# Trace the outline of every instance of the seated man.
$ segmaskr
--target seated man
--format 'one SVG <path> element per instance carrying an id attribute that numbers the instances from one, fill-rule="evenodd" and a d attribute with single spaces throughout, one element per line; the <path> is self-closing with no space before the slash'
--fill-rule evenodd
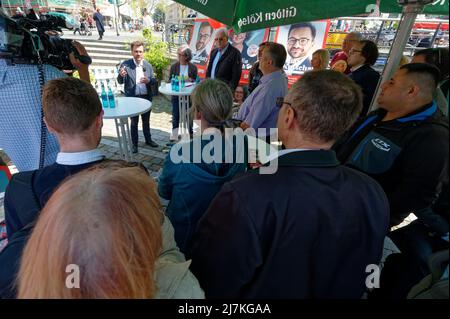
<path id="1" fill-rule="evenodd" d="M 257 134 L 259 128 L 266 129 L 265 136 L 270 136 L 270 128 L 276 128 L 277 119 L 279 110 L 277 106 L 277 99 L 285 96 L 287 92 L 287 80 L 283 70 L 283 66 L 285 62 L 287 54 L 284 46 L 276 43 L 269 42 L 264 45 L 259 63 L 259 67 L 263 74 L 259 84 L 253 92 L 249 95 L 241 106 L 238 113 L 237 119 L 244 121 L 241 126 L 244 130 L 249 127 L 255 129 Z"/>
<path id="2" fill-rule="evenodd" d="M 427 268 L 427 260 L 432 251 L 439 249 L 445 243 L 439 238 L 448 231 L 448 176 L 449 140 L 448 123 L 433 100 L 439 79 L 439 70 L 431 64 L 413 63 L 402 66 L 387 83 L 383 83 L 378 101 L 380 108 L 359 121 L 353 127 L 335 146 L 339 159 L 347 165 L 367 174 L 379 182 L 388 197 L 390 206 L 390 226 L 399 225 L 410 213 L 414 213 L 419 219 L 406 227 L 397 230 L 405 235 L 398 237 L 395 232 L 389 235 L 401 251 L 418 255 L 423 262 L 423 267 Z M 424 247 L 428 239 L 434 248 L 430 249 Z M 440 233 L 439 235 L 430 237 L 428 233 Z M 440 191 L 447 188 L 447 192 Z"/>
<path id="3" fill-rule="evenodd" d="M 287 148 L 277 155 L 278 170 L 273 174 L 259 174 L 263 168 L 242 175 L 225 184 L 210 205 L 194 235 L 192 249 L 192 270 L 197 277 L 208 298 L 360 298 L 365 290 L 366 268 L 369 264 L 379 264 L 389 219 L 388 202 L 380 186 L 369 177 L 340 164 L 331 148 L 334 142 L 355 120 L 362 107 L 361 91 L 347 76 L 333 71 L 308 72 L 292 87 L 281 106 L 277 123 L 280 139 Z"/>

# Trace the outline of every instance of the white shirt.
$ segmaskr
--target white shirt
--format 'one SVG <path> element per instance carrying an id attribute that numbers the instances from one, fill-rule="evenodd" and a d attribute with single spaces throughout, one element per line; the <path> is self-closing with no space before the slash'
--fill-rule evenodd
<path id="1" fill-rule="evenodd" d="M 136 66 L 136 88 L 135 93 L 137 96 L 140 95 L 146 95 L 148 94 L 146 84 L 144 83 L 139 83 L 141 78 L 145 76 L 145 74 L 143 68 L 143 64 L 142 60 L 140 64 L 139 64 L 133 59 L 134 62 Z"/>
<path id="2" fill-rule="evenodd" d="M 363 66 L 365 65 L 363 64 L 360 65 L 355 67 L 353 67 L 350 69 L 352 73 L 353 72 L 357 70 Z"/>
<path id="3" fill-rule="evenodd" d="M 180 63 L 180 74 L 178 75 L 188 77 L 188 65 L 181 65 Z"/>
<path id="4" fill-rule="evenodd" d="M 56 163 L 63 165 L 79 165 L 93 162 L 103 160 L 104 156 L 101 151 L 97 149 L 95 149 L 88 151 L 71 153 L 59 152 L 57 156 Z"/>

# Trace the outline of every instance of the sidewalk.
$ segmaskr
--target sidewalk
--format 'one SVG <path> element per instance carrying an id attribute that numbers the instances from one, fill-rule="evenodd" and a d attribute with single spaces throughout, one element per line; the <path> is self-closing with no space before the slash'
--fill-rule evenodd
<path id="1" fill-rule="evenodd" d="M 142 30 L 132 32 L 126 31 L 119 31 L 119 35 L 118 37 L 115 29 L 111 29 L 107 27 L 103 36 L 103 40 L 108 41 L 127 42 L 131 42 L 139 39 L 143 37 L 142 34 Z M 99 35 L 96 29 L 93 29 L 91 36 L 87 35 L 79 35 L 78 33 L 74 36 L 73 31 L 69 30 L 63 30 L 64 32 L 62 38 L 68 38 L 78 40 L 98 40 Z M 162 39 L 162 33 L 160 32 L 152 31 L 154 36 L 158 38 Z"/>

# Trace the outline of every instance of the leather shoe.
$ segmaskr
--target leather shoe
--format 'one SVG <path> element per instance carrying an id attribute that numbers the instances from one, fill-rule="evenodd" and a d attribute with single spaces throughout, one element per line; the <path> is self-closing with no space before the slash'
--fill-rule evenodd
<path id="1" fill-rule="evenodd" d="M 159 145 L 152 140 L 148 140 L 150 141 L 145 142 L 145 144 L 150 146 L 153 147 L 158 147 Z"/>
<path id="2" fill-rule="evenodd" d="M 138 153 L 138 146 L 137 145 L 133 145 L 132 148 L 132 153 L 135 153 L 133 154 Z"/>

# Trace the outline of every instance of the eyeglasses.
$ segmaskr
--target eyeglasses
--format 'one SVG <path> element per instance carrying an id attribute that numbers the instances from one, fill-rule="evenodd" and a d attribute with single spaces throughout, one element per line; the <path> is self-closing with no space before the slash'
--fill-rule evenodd
<path id="1" fill-rule="evenodd" d="M 288 44 L 292 46 L 296 44 L 297 42 L 301 45 L 305 45 L 307 44 L 312 40 L 308 38 L 299 38 L 299 39 L 291 37 L 291 38 L 288 39 Z"/>
<path id="2" fill-rule="evenodd" d="M 220 38 L 215 38 L 215 41 L 222 41 L 227 39 L 222 37 Z"/>
<path id="3" fill-rule="evenodd" d="M 211 35 L 209 34 L 202 34 L 204 35 L 199 35 L 199 38 L 202 39 L 206 40 L 210 38 Z"/>
<path id="4" fill-rule="evenodd" d="M 357 50 L 352 48 L 352 49 L 349 50 L 349 54 L 351 54 L 355 52 L 362 52 L 362 50 Z"/>
<path id="5" fill-rule="evenodd" d="M 289 106 L 292 106 L 292 104 L 288 102 L 285 102 L 283 97 L 278 97 L 276 100 L 276 105 L 279 109 L 280 108 L 285 104 Z"/>

